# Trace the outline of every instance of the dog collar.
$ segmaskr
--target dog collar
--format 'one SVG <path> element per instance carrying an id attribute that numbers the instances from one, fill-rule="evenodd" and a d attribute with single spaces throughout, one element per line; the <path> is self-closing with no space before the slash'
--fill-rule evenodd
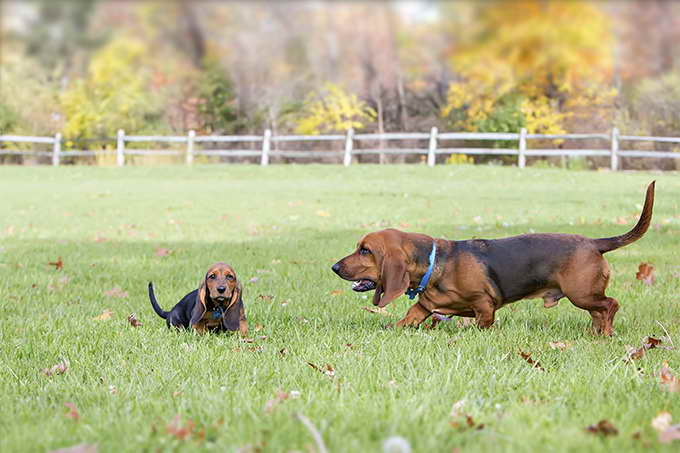
<path id="1" fill-rule="evenodd" d="M 433 240 L 433 245 L 432 250 L 429 256 L 429 265 L 427 270 L 418 285 L 415 289 L 408 288 L 405 293 L 411 300 L 424 291 L 431 277 L 434 268 L 436 256 L 436 251 L 437 249 L 436 244 Z"/>
<path id="2" fill-rule="evenodd" d="M 213 320 L 214 319 L 218 319 L 222 317 L 223 313 L 222 308 L 218 306 L 215 306 L 212 312 L 211 311 Z"/>

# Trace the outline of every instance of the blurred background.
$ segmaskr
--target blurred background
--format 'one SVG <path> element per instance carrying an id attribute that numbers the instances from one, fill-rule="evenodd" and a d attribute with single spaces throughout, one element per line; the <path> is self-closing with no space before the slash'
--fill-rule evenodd
<path id="1" fill-rule="evenodd" d="M 604 1 L 434 1 L 372 2 L 281 1 L 273 2 L 57 0 L 35 1 L 4 1 L 1 5 L 0 133 L 48 135 L 60 132 L 70 139 L 114 136 L 119 127 L 132 134 L 184 134 L 192 128 L 199 134 L 260 133 L 270 127 L 274 134 L 343 132 L 350 126 L 362 132 L 427 131 L 434 125 L 442 131 L 514 131 L 525 126 L 530 133 L 603 132 L 616 126 L 625 134 L 680 136 L 680 45 L 680 2 L 656 0 Z"/>

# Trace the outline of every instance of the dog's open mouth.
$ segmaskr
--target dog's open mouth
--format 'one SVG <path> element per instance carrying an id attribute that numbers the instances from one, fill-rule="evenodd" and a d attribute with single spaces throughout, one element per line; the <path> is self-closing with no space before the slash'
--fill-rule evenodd
<path id="1" fill-rule="evenodd" d="M 374 281 L 366 279 L 362 279 L 354 282 L 353 282 L 352 286 L 352 290 L 358 292 L 363 292 L 373 290 L 376 288 L 376 284 Z"/>
<path id="2" fill-rule="evenodd" d="M 215 300 L 219 302 L 223 302 L 226 301 L 226 297 L 221 295 L 215 298 Z"/>

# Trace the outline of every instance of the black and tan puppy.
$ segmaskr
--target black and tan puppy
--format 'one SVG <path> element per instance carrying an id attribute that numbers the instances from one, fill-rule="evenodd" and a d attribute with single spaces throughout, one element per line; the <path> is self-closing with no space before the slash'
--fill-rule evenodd
<path id="1" fill-rule="evenodd" d="M 187 328 L 191 327 L 200 333 L 207 331 L 215 332 L 224 331 L 240 331 L 243 336 L 247 335 L 248 328 L 242 296 L 241 286 L 232 267 L 222 262 L 211 265 L 199 288 L 186 295 L 168 312 L 162 310 L 156 300 L 151 281 L 148 288 L 150 301 L 155 312 L 161 317 L 165 319 L 168 327 Z"/>
<path id="2" fill-rule="evenodd" d="M 648 186 L 644 205 L 640 218 L 631 231 L 619 236 L 595 239 L 569 234 L 529 234 L 493 240 L 480 239 L 453 241 L 390 229 L 367 234 L 361 239 L 355 252 L 337 262 L 332 268 L 341 278 L 354 282 L 353 289 L 360 292 L 374 290 L 373 304 L 383 307 L 407 291 L 412 298 L 418 295 L 418 300 L 396 326 L 417 326 L 433 314 L 475 317 L 480 328 L 490 327 L 494 323 L 495 311 L 507 304 L 522 299 L 542 298 L 546 308 L 556 305 L 559 299 L 566 297 L 577 307 L 590 312 L 593 330 L 598 334 L 611 335 L 614 316 L 619 308 L 619 302 L 605 295 L 610 276 L 609 266 L 602 254 L 630 244 L 641 238 L 650 226 L 654 197 L 654 181 Z"/>

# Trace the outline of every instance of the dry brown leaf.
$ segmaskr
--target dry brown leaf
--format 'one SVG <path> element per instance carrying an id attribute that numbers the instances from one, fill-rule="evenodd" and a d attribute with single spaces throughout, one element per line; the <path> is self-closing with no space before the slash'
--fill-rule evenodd
<path id="1" fill-rule="evenodd" d="M 178 398 L 177 397 L 182 395 L 183 392 L 181 391 L 175 391 L 172 393 L 172 397 L 174 398 Z"/>
<path id="2" fill-rule="evenodd" d="M 558 341 L 556 342 L 549 342 L 549 346 L 553 349 L 557 349 L 561 351 L 563 351 L 571 347 L 573 345 L 569 342 L 566 342 Z"/>
<path id="3" fill-rule="evenodd" d="M 520 355 L 525 361 L 531 365 L 532 365 L 532 368 L 538 369 L 542 371 L 545 371 L 538 361 L 533 360 L 531 357 L 531 353 L 527 353 L 520 351 Z"/>
<path id="4" fill-rule="evenodd" d="M 50 453 L 97 453 L 97 445 L 93 444 L 80 444 L 69 447 L 62 448 L 48 452 Z"/>
<path id="5" fill-rule="evenodd" d="M 261 294 L 257 296 L 257 299 L 261 299 L 264 301 L 269 302 L 273 301 L 274 297 L 273 295 L 267 295 Z"/>
<path id="6" fill-rule="evenodd" d="M 277 391 L 273 399 L 268 400 L 265 404 L 264 409 L 265 413 L 270 414 L 273 412 L 275 407 L 282 402 L 286 400 L 290 397 L 289 393 L 280 391 Z"/>
<path id="7" fill-rule="evenodd" d="M 373 307 L 367 306 L 369 307 L 361 307 L 362 309 L 371 313 L 378 314 L 389 317 L 393 315 L 384 308 L 385 307 Z"/>
<path id="8" fill-rule="evenodd" d="M 127 292 L 123 290 L 119 287 L 115 287 L 103 293 L 108 297 L 119 298 L 126 298 L 129 296 L 128 292 Z"/>
<path id="9" fill-rule="evenodd" d="M 59 375 L 63 374 L 68 370 L 70 365 L 68 360 L 62 360 L 62 361 L 52 366 L 52 367 L 41 370 L 41 372 L 47 376 Z"/>
<path id="10" fill-rule="evenodd" d="M 80 417 L 79 413 L 74 403 L 67 402 L 63 405 L 69 408 L 69 411 L 64 415 L 69 418 L 70 418 L 75 421 L 78 421 Z"/>
<path id="11" fill-rule="evenodd" d="M 327 364 L 323 367 L 320 367 L 310 362 L 306 362 L 309 366 L 332 379 L 335 375 L 335 371 L 333 367 L 329 364 Z"/>
<path id="12" fill-rule="evenodd" d="M 470 326 L 476 325 L 476 318 L 462 317 L 456 321 L 456 327 L 459 328 L 464 328 Z"/>
<path id="13" fill-rule="evenodd" d="M 166 432 L 171 435 L 180 440 L 184 440 L 192 437 L 194 433 L 195 424 L 192 420 L 187 420 L 186 423 L 182 423 L 181 417 L 179 414 L 174 417 L 173 421 L 169 423 L 166 427 Z"/>
<path id="14" fill-rule="evenodd" d="M 263 329 L 264 328 L 263 325 L 259 324 L 256 324 L 254 328 L 254 331 L 259 331 Z"/>
<path id="15" fill-rule="evenodd" d="M 343 290 L 335 289 L 337 290 L 334 290 L 330 291 L 330 295 L 334 296 L 339 295 L 343 293 Z"/>
<path id="16" fill-rule="evenodd" d="M 608 436 L 617 435 L 618 431 L 612 423 L 607 420 L 603 419 L 598 422 L 597 424 L 591 425 L 585 428 L 586 431 L 597 435 Z"/>
<path id="17" fill-rule="evenodd" d="M 323 210 L 317 210 L 316 213 L 317 216 L 324 217 L 329 217 L 332 215 L 328 212 Z"/>
<path id="18" fill-rule="evenodd" d="M 113 312 L 107 309 L 105 309 L 102 313 L 102 314 L 92 319 L 97 320 L 107 320 L 111 318 L 113 313 Z"/>
<path id="19" fill-rule="evenodd" d="M 170 255 L 172 252 L 172 250 L 165 248 L 157 248 L 154 253 L 155 256 L 160 257 L 164 257 Z"/>
<path id="20" fill-rule="evenodd" d="M 659 433 L 658 438 L 659 442 L 664 444 L 669 443 L 675 440 L 680 440 L 680 424 L 676 424 L 668 427 L 665 431 Z"/>
<path id="21" fill-rule="evenodd" d="M 288 353 L 289 352 L 287 348 L 283 348 L 278 351 L 278 354 L 282 356 L 286 356 Z"/>
<path id="22" fill-rule="evenodd" d="M 654 273 L 655 267 L 649 263 L 643 263 L 640 263 L 638 271 L 636 274 L 636 279 L 641 280 L 644 284 L 649 285 L 653 285 L 656 279 Z"/>
<path id="23" fill-rule="evenodd" d="M 131 326 L 135 327 L 139 327 L 143 325 L 136 317 L 134 313 L 131 313 L 127 318 L 128 321 Z"/>
<path id="24" fill-rule="evenodd" d="M 57 261 L 52 262 L 47 263 L 55 267 L 55 270 L 62 270 L 64 265 L 64 264 L 61 257 L 58 257 Z"/>
<path id="25" fill-rule="evenodd" d="M 624 361 L 631 362 L 637 360 L 641 358 L 645 355 L 647 350 L 653 349 L 662 343 L 662 340 L 651 337 L 647 337 L 639 348 L 635 348 L 629 347 Z"/>
<path id="26" fill-rule="evenodd" d="M 680 379 L 672 374 L 671 370 L 667 361 L 664 361 L 660 370 L 660 381 L 662 388 L 672 393 L 680 392 Z"/>

